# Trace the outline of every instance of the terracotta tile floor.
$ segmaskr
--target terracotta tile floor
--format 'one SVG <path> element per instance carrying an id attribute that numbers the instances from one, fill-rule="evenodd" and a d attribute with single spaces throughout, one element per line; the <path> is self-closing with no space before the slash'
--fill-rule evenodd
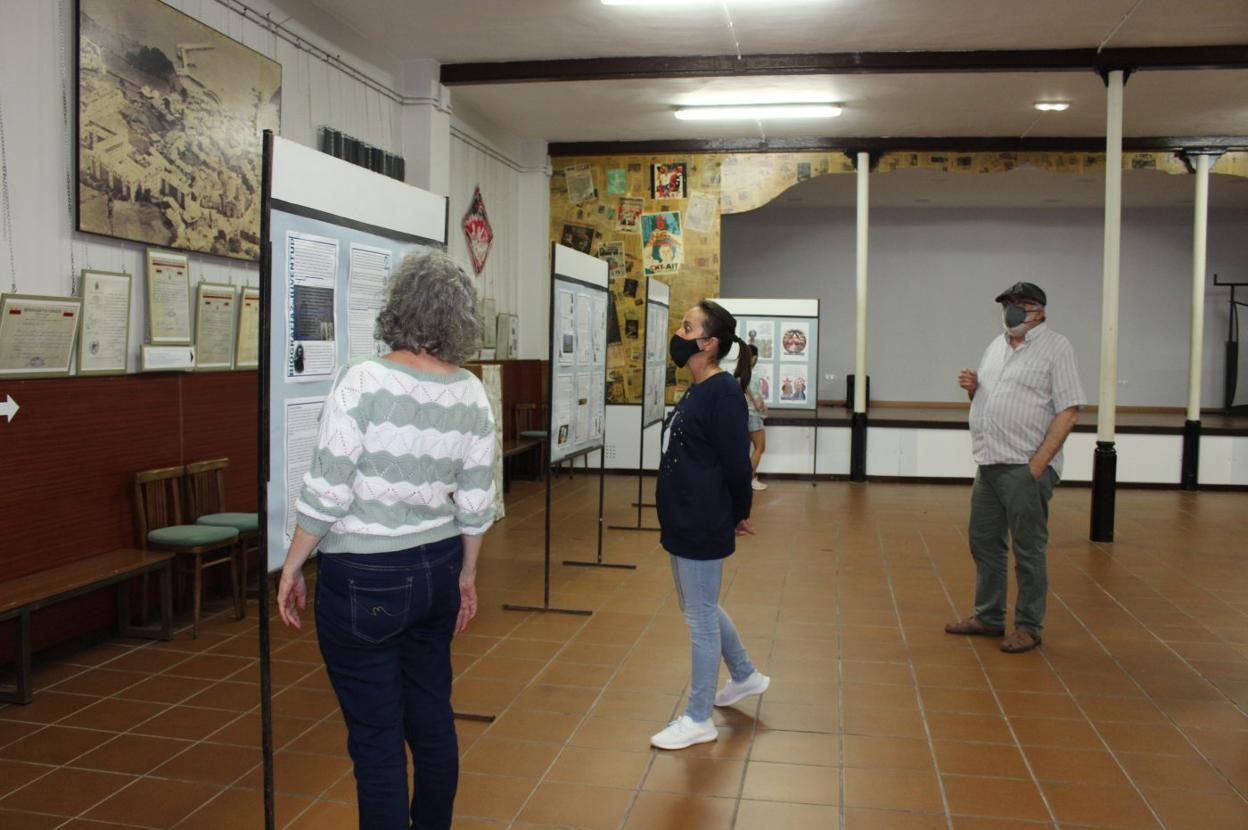
<path id="1" fill-rule="evenodd" d="M 969 489 L 956 486 L 774 482 L 756 501 L 757 538 L 746 539 L 727 566 L 724 597 L 757 663 L 774 678 L 767 696 L 716 713 L 721 740 L 676 754 L 650 751 L 646 739 L 682 709 L 688 678 L 686 635 L 656 533 L 606 532 L 605 559 L 640 564 L 635 571 L 564 568 L 562 558 L 592 558 L 596 537 L 597 479 L 582 477 L 557 482 L 551 604 L 594 610 L 592 618 L 505 612 L 501 602 L 541 603 L 543 490 L 519 481 L 508 498 L 509 515 L 489 536 L 481 571 L 482 613 L 455 648 L 457 710 L 498 715 L 494 724 L 459 721 L 463 759 L 456 828 L 846 828 L 856 830 L 927 828 L 1248 828 L 1248 551 L 1243 494 L 1121 491 L 1115 545 L 1088 543 L 1088 490 L 1061 488 L 1053 501 L 1049 612 L 1044 649 L 1027 655 L 1003 656 L 991 641 L 946 636 L 941 626 L 968 611 L 974 571 L 963 539 Z M 41 663 L 32 706 L 0 708 L 0 828 L 206 828 L 262 826 L 255 608 L 241 624 L 220 609 L 193 642 L 184 630 L 174 642 L 112 641 Z M 279 828 L 354 827 L 353 783 L 341 723 L 309 625 L 302 634 L 275 627 L 273 647 L 277 809 Z M 635 479 L 607 478 L 608 523 L 634 522 Z"/>

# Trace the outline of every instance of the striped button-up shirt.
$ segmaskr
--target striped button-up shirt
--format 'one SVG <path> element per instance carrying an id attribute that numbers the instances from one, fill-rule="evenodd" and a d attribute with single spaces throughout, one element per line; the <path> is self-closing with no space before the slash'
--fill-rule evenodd
<path id="1" fill-rule="evenodd" d="M 1027 463 L 1040 446 L 1056 414 L 1065 409 L 1087 403 L 1078 376 L 1074 351 L 1068 340 L 1042 323 L 1026 333 L 1023 343 L 1016 349 L 1011 349 L 1006 333 L 993 339 L 985 351 L 978 369 L 978 386 L 973 399 L 969 419 L 974 460 L 978 465 Z M 1061 476 L 1063 455 L 1060 449 L 1050 464 Z"/>

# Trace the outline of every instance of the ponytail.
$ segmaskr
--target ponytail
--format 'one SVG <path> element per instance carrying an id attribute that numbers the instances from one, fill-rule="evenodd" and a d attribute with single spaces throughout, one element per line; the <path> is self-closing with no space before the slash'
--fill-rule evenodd
<path id="1" fill-rule="evenodd" d="M 752 354 L 747 343 L 738 336 L 734 336 L 734 340 L 740 345 L 734 375 L 738 380 L 743 391 L 748 394 L 748 389 L 752 375 Z"/>

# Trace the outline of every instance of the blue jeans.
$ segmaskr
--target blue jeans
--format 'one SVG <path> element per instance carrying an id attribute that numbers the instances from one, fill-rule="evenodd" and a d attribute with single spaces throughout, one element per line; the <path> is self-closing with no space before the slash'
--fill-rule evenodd
<path id="1" fill-rule="evenodd" d="M 697 560 L 670 555 L 679 604 L 690 632 L 692 648 L 692 678 L 686 713 L 694 721 L 704 721 L 711 718 L 721 655 L 727 665 L 733 680 L 742 681 L 748 678 L 755 669 L 731 619 L 718 603 L 722 579 L 723 559 Z"/>
<path id="2" fill-rule="evenodd" d="M 452 679 L 450 646 L 460 602 L 458 578 L 462 565 L 462 541 L 460 536 L 403 551 L 374 554 L 320 554 L 315 607 L 318 642 L 348 730 L 348 750 L 354 764 L 360 827 L 378 830 L 450 828 L 458 777 L 458 749 L 450 699 Z M 409 805 L 405 745 L 410 746 L 414 769 L 413 791 Z"/>

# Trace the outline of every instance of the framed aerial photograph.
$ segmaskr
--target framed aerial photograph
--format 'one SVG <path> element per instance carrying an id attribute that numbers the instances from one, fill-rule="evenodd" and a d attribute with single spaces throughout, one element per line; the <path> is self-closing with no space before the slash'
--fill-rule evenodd
<path id="1" fill-rule="evenodd" d="M 261 131 L 280 129 L 281 65 L 159 0 L 77 0 L 77 228 L 81 231 L 174 249 L 256 261 L 260 253 Z"/>

